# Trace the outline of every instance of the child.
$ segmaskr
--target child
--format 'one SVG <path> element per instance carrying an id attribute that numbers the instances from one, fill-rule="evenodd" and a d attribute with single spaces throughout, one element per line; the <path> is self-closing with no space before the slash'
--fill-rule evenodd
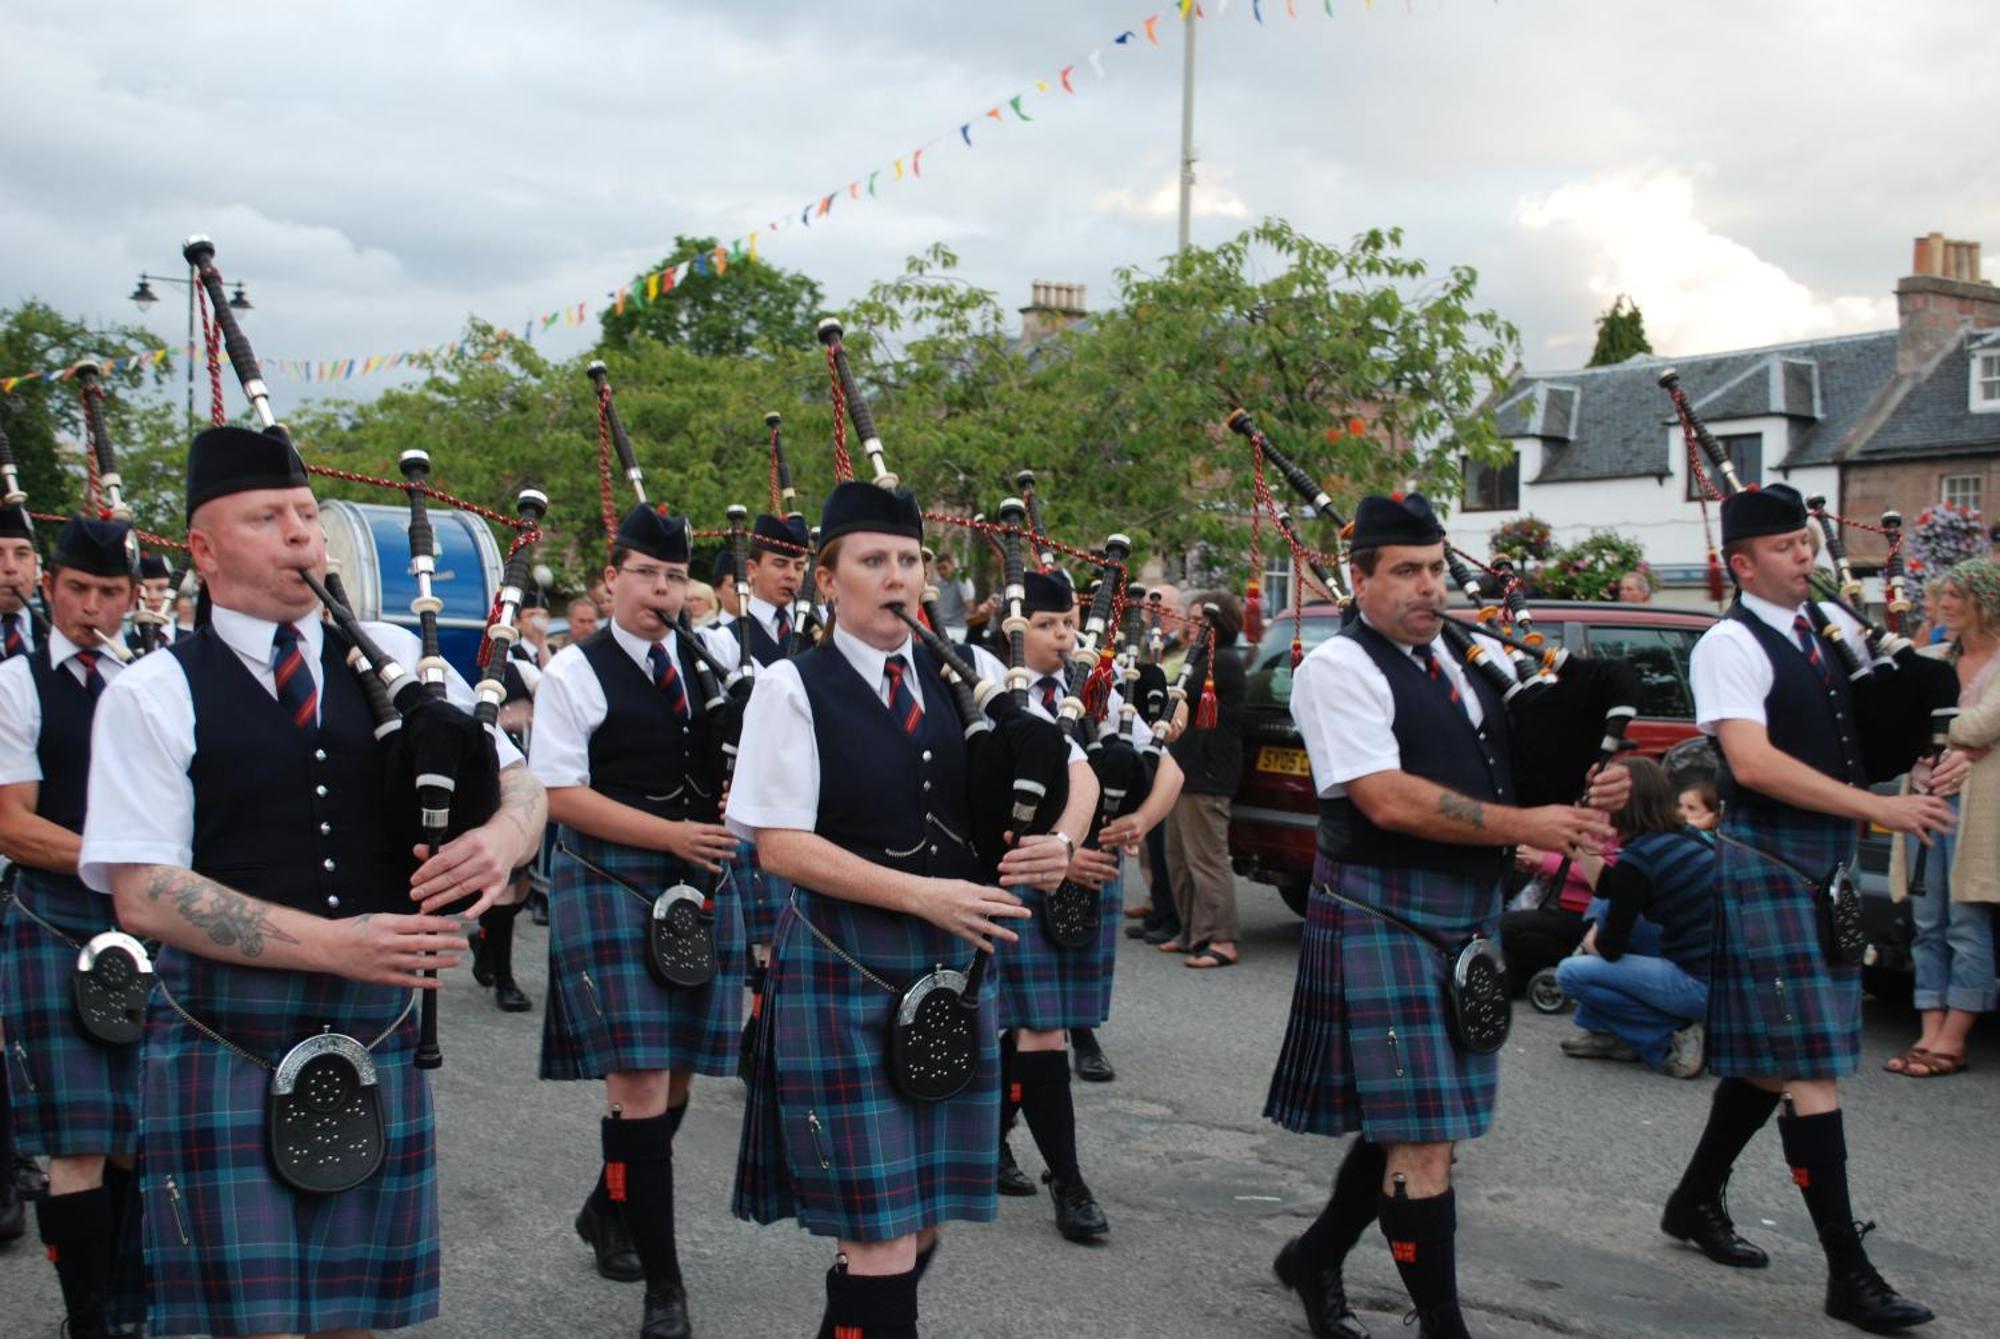
<path id="1" fill-rule="evenodd" d="M 1712 781 L 1701 781 L 1681 789 L 1678 798 L 1679 813 L 1685 824 L 1712 844 L 1713 838 L 1708 835 L 1716 828 L 1719 818 L 1717 787 Z"/>

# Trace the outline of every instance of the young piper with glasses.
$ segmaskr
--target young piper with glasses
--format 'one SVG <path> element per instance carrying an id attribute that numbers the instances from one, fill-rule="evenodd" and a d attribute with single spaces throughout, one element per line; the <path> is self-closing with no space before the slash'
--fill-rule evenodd
<path id="1" fill-rule="evenodd" d="M 691 1333 L 675 1237 L 672 1143 L 687 1110 L 693 1074 L 734 1074 L 740 1041 L 743 935 L 740 908 L 717 878 L 738 843 L 717 821 L 720 785 L 700 744 L 701 702 L 694 655 L 675 628 L 688 580 L 688 524 L 640 503 L 622 519 L 604 576 L 613 612 L 606 628 L 558 653 L 545 670 L 538 691 L 530 764 L 550 791 L 549 816 L 561 826 L 550 897 L 549 990 L 540 1073 L 545 1080 L 603 1080 L 609 1112 L 601 1124 L 604 1170 L 576 1220 L 576 1230 L 593 1249 L 600 1275 L 617 1281 L 646 1281 L 641 1339 L 678 1339 Z M 647 963 L 650 899 L 680 882 L 717 892 L 712 898 L 717 970 L 702 986 L 669 988 L 656 980 Z"/>

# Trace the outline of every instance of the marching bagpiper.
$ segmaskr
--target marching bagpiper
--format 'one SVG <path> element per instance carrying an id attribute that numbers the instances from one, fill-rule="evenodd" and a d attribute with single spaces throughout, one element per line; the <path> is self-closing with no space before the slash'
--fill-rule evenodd
<path id="1" fill-rule="evenodd" d="M 124 668 L 105 643 L 116 637 L 135 597 L 129 524 L 77 515 L 61 528 L 43 585 L 51 622 L 46 643 L 0 666 L 0 851 L 13 861 L 14 895 L 0 940 L 0 1008 L 10 1056 L 24 1083 L 12 1106 L 13 1129 L 22 1154 L 50 1158 L 48 1193 L 36 1204 L 40 1233 L 60 1282 L 70 1336 L 94 1336 L 143 1318 L 136 1208 L 131 1179 L 137 1143 L 138 1063 L 136 1036 L 116 1041 L 86 1028 L 73 995 L 80 955 L 117 924 L 111 904 L 76 880 L 91 757 L 91 723 L 99 696 Z"/>
<path id="2" fill-rule="evenodd" d="M 736 851 L 737 839 L 718 822 L 719 786 L 700 734 L 704 713 L 696 656 L 675 626 L 686 591 L 690 553 L 688 524 L 641 502 L 618 525 L 604 577 L 613 609 L 607 626 L 552 658 L 540 682 L 530 760 L 549 792 L 550 815 L 561 827 L 550 896 L 549 989 L 540 1072 L 545 1080 L 603 1080 L 609 1112 L 600 1124 L 604 1170 L 575 1222 L 603 1277 L 646 1282 L 642 1339 L 671 1339 L 691 1333 L 675 1239 L 672 1144 L 687 1109 L 693 1074 L 735 1074 L 741 1045 L 743 914 L 734 895 L 697 893 Z M 652 953 L 656 898 L 683 901 L 682 888 L 702 907 L 689 932 L 709 937 L 705 975 L 675 981 Z"/>
<path id="3" fill-rule="evenodd" d="M 464 921 L 431 912 L 469 897 L 481 909 L 532 850 L 542 822 L 541 790 L 503 738 L 497 812 L 416 864 L 391 834 L 375 708 L 326 627 L 310 580 L 325 569 L 325 536 L 303 463 L 281 431 L 218 427 L 198 434 L 189 453 L 186 502 L 192 560 L 213 604 L 209 623 L 118 676 L 98 703 L 79 877 L 114 898 L 120 924 L 160 943 L 140 1068 L 139 1153 L 150 1333 L 247 1335 L 403 1327 L 438 1313 L 439 1250 L 434 1121 L 428 1084 L 415 1067 L 414 994 L 436 984 L 422 969 L 455 965 Z M 360 626 L 406 665 L 422 650 L 411 633 L 382 623 Z M 448 673 L 448 697 L 469 708 L 472 690 Z"/>
<path id="4" fill-rule="evenodd" d="M 1351 575 L 1358 618 L 1312 651 L 1295 671 L 1291 707 L 1309 754 L 1320 805 L 1318 856 L 1286 1037 L 1265 1111 L 1290 1130 L 1332 1136 L 1359 1132 L 1338 1173 L 1328 1205 L 1306 1232 L 1286 1244 L 1273 1265 L 1282 1283 L 1298 1292 L 1315 1336 L 1366 1336 L 1346 1301 L 1340 1268 L 1346 1255 L 1378 1218 L 1426 1339 L 1456 1339 L 1467 1334 L 1458 1299 L 1455 1261 L 1456 1209 L 1450 1178 L 1453 1144 L 1488 1131 L 1497 1087 L 1497 1055 L 1460 1046 L 1448 1026 L 1444 960 L 1433 945 L 1495 934 L 1508 847 L 1521 841 L 1546 849 L 1594 848 L 1613 834 L 1604 815 L 1623 805 L 1630 775 L 1616 767 L 1592 783 L 1588 806 L 1515 807 L 1507 715 L 1499 692 L 1467 668 L 1440 633 L 1447 592 L 1444 532 L 1423 496 L 1363 498 L 1355 514 Z"/>

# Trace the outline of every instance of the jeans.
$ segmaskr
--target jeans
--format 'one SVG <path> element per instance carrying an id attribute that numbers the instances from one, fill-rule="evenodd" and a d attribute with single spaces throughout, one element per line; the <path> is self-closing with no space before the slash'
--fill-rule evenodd
<path id="1" fill-rule="evenodd" d="M 1632 1047 L 1649 1066 L 1658 1069 L 1667 1059 L 1672 1034 L 1690 1023 L 1706 1019 L 1708 985 L 1668 959 L 1627 954 L 1612 962 L 1591 954 L 1566 957 L 1557 967 L 1558 980 L 1564 992 L 1577 1000 L 1576 1025 L 1589 1031 L 1612 1033 Z"/>
<path id="2" fill-rule="evenodd" d="M 1953 903 L 1950 899 L 1949 871 L 1955 854 L 1955 836 L 1944 834 L 1934 836 L 1925 871 L 1926 894 L 1910 898 L 1915 934 L 1911 948 L 1915 977 L 1913 1004 L 1919 1010 L 1955 1009 L 1976 1012 L 1992 1011 L 2000 1001 L 2000 989 L 1996 989 L 1994 933 L 1990 906 L 1982 903 Z M 1919 846 L 1912 836 L 1905 856 L 1912 870 Z"/>
<path id="3" fill-rule="evenodd" d="M 1658 924 L 1642 915 L 1633 919 L 1624 948 L 1626 953 L 1658 957 L 1663 934 Z M 1585 922 L 1601 926 L 1608 917 L 1610 906 L 1609 899 L 1594 896 L 1583 914 Z"/>

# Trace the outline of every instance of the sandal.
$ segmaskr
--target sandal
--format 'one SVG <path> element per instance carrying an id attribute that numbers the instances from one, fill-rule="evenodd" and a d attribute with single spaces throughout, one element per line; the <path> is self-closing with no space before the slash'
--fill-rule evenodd
<path id="1" fill-rule="evenodd" d="M 1211 947 L 1204 946 L 1188 954 L 1184 960 L 1184 966 L 1201 970 L 1233 966 L 1239 961 L 1236 957 L 1224 956 Z"/>
<path id="2" fill-rule="evenodd" d="M 1970 1069 L 1969 1063 L 1963 1055 L 1954 1055 L 1926 1050 L 1919 1048 L 1911 1061 L 1921 1069 L 1905 1068 L 1905 1076 L 1917 1079 L 1924 1079 L 1949 1076 Z"/>
<path id="3" fill-rule="evenodd" d="M 1913 1045 L 1904 1051 L 1889 1058 L 1883 1065 L 1884 1070 L 1893 1074 L 1904 1075 L 1908 1073 L 1908 1068 L 1911 1063 L 1919 1060 L 1925 1053 L 1925 1049 L 1920 1045 Z"/>
<path id="4" fill-rule="evenodd" d="M 1170 938 L 1155 945 L 1160 952 L 1171 954 L 1185 954 L 1191 951 L 1189 947 L 1175 939 Z"/>

